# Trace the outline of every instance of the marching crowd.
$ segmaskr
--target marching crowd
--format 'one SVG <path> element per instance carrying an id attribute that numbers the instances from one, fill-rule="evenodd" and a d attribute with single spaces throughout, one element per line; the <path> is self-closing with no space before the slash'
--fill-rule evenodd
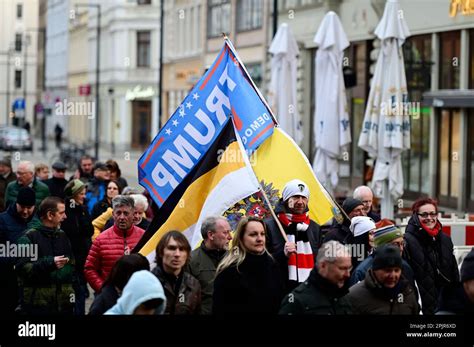
<path id="1" fill-rule="evenodd" d="M 429 198 L 419 198 L 412 206 L 412 215 L 404 233 L 392 221 L 380 218 L 372 209 L 373 194 L 369 187 L 361 186 L 341 204 L 346 216 L 341 224 L 336 220 L 322 226 L 310 219 L 308 210 L 309 190 L 305 183 L 296 178 L 285 185 L 273 218 L 243 217 L 234 231 L 225 217 L 209 216 L 201 224 L 202 243 L 193 251 L 185 235 L 180 230 L 171 230 L 162 235 L 156 247 L 153 260 L 133 251 L 153 218 L 150 195 L 128 186 L 116 161 L 94 162 L 90 156 L 83 156 L 73 176 L 66 180 L 66 166 L 60 162 L 53 163 L 51 179 L 48 165 L 19 162 L 14 173 L 9 158 L 0 159 L 0 232 L 0 244 L 4 253 L 0 258 L 0 314 L 5 315 L 24 314 L 45 315 L 159 314 L 178 315 L 257 313 L 294 315 L 299 314 L 402 314 L 417 315 L 474 313 L 474 249 L 468 253 L 459 269 L 453 253 L 453 244 L 449 236 L 442 232 L 437 202 Z M 92 295 L 92 306 L 86 309 L 86 299 Z M 6 254 L 15 247 L 18 254 Z M 20 247 L 30 254 L 19 254 Z"/>

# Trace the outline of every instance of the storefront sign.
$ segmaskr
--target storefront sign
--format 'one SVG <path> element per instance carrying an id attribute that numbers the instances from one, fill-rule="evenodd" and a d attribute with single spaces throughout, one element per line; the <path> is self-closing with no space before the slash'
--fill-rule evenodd
<path id="1" fill-rule="evenodd" d="M 85 85 L 80 85 L 79 88 L 79 95 L 84 96 L 90 95 L 91 89 L 90 83 Z"/>
<path id="2" fill-rule="evenodd" d="M 151 87 L 144 89 L 139 85 L 131 89 L 127 90 L 126 95 L 125 97 L 127 101 L 129 101 L 137 99 L 146 99 L 151 97 L 155 95 L 153 88 Z"/>
<path id="3" fill-rule="evenodd" d="M 474 13 L 474 1 L 472 0 L 451 0 L 450 7 L 450 15 L 451 17 L 455 17 L 459 11 L 464 15 L 473 15 Z"/>

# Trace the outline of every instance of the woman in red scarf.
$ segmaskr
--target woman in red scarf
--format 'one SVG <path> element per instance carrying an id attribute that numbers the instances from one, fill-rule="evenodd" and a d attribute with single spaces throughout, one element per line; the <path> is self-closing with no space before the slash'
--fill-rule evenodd
<path id="1" fill-rule="evenodd" d="M 442 226 L 438 219 L 438 206 L 436 201 L 430 198 L 423 198 L 416 200 L 412 207 L 413 214 L 408 223 L 405 233 L 406 246 L 403 253 L 403 256 L 414 271 L 416 283 L 418 287 L 421 299 L 423 314 L 434 314 L 438 303 L 439 293 L 444 286 L 450 285 L 459 281 L 459 273 L 456 260 L 453 254 L 453 244 L 450 237 L 442 232 Z"/>

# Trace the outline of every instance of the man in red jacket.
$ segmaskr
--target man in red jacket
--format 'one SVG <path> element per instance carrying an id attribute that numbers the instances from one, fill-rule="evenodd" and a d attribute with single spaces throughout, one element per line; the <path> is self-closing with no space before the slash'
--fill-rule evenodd
<path id="1" fill-rule="evenodd" d="M 100 234 L 94 241 L 87 257 L 84 269 L 85 279 L 97 293 L 101 291 L 102 286 L 109 274 L 114 264 L 121 256 L 129 254 L 139 241 L 145 231 L 133 224 L 134 201 L 132 197 L 119 195 L 115 197 L 112 201 L 114 225 Z"/>

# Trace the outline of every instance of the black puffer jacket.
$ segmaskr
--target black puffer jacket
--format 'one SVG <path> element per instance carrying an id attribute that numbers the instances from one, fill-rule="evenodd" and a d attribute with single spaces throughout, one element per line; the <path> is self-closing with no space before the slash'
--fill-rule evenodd
<path id="1" fill-rule="evenodd" d="M 235 264 L 226 268 L 216 276 L 214 283 L 213 300 L 212 312 L 219 315 L 236 314 L 277 314 L 282 299 L 284 295 L 283 286 L 277 265 L 273 259 L 266 253 L 259 255 L 247 253 L 244 260 L 237 268 Z"/>
<path id="2" fill-rule="evenodd" d="M 284 315 L 345 315 L 352 314 L 352 307 L 346 295 L 348 292 L 347 284 L 340 288 L 319 274 L 316 268 L 313 268 L 307 280 L 301 284 L 282 300 L 279 314 Z"/>
<path id="3" fill-rule="evenodd" d="M 66 214 L 67 218 L 61 223 L 61 227 L 68 237 L 70 241 L 75 259 L 76 259 L 76 270 L 79 276 L 82 277 L 84 266 L 91 244 L 91 238 L 94 232 L 91 218 L 85 205 L 81 205 L 74 203 L 74 200 L 66 201 Z"/>
<path id="4" fill-rule="evenodd" d="M 459 281 L 459 273 L 456 260 L 453 254 L 453 244 L 450 237 L 445 234 L 441 231 L 441 223 L 439 232 L 436 237 L 432 237 L 422 228 L 417 216 L 413 215 L 410 219 L 404 235 L 406 242 L 406 247 L 403 253 L 403 257 L 409 264 L 414 272 L 422 302 L 422 311 L 424 315 L 429 314 L 434 314 L 437 306 L 440 290 L 445 286 Z"/>
<path id="5" fill-rule="evenodd" d="M 343 244 L 351 244 L 354 238 L 351 232 L 349 227 L 351 223 L 345 219 L 343 224 L 339 224 L 335 219 L 332 224 L 328 229 L 321 243 L 325 243 L 332 240 L 337 241 Z"/>

